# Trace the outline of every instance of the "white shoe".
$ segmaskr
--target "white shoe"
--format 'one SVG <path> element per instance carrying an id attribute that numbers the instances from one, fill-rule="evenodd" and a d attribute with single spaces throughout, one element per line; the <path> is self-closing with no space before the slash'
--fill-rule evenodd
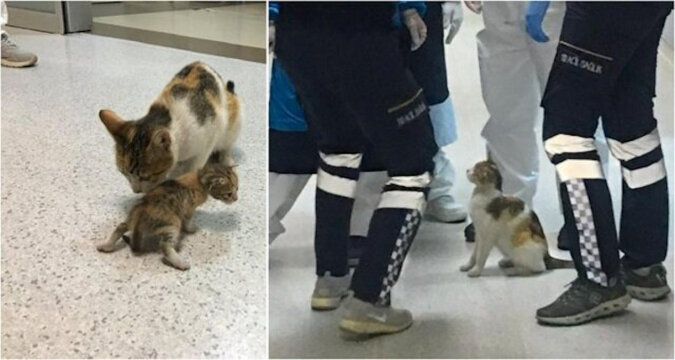
<path id="1" fill-rule="evenodd" d="M 429 219 L 447 223 L 463 223 L 468 217 L 466 207 L 454 201 L 453 196 L 443 196 L 428 202 L 425 214 L 425 217 Z"/>
<path id="2" fill-rule="evenodd" d="M 329 310 L 333 310 L 339 307 L 340 303 L 349 293 L 349 289 L 351 282 L 351 278 L 349 274 L 341 277 L 332 277 L 328 271 L 322 276 L 318 277 L 316 282 L 314 291 L 311 300 L 311 309 L 322 311 Z"/>

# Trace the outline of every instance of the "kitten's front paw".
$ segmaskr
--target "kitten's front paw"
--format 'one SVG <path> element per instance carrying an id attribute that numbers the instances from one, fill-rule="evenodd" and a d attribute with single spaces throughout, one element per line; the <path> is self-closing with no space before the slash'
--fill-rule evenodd
<path id="1" fill-rule="evenodd" d="M 183 230 L 185 233 L 189 234 L 193 234 L 197 232 L 198 230 L 197 226 L 193 224 L 189 224 L 191 225 L 184 225 Z"/>
<path id="2" fill-rule="evenodd" d="M 470 277 L 479 277 L 481 275 L 481 271 L 479 269 L 475 268 L 473 269 L 466 274 Z"/>
<path id="3" fill-rule="evenodd" d="M 105 243 L 101 244 L 100 244 L 96 247 L 98 251 L 107 253 L 115 251 L 115 244 Z"/>
<path id="4" fill-rule="evenodd" d="M 475 265 L 471 262 L 468 263 L 461 266 L 460 267 L 460 271 L 465 272 L 470 270 L 470 269 Z"/>
<path id="5" fill-rule="evenodd" d="M 168 265 L 180 270 L 184 271 L 189 269 L 190 268 L 190 264 L 186 261 L 182 259 L 172 259 L 170 260 L 166 258 L 163 258 L 163 261 Z"/>

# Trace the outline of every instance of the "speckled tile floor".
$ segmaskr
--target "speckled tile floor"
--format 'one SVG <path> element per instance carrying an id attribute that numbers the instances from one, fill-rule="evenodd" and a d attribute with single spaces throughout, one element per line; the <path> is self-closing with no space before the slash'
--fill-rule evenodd
<path id="1" fill-rule="evenodd" d="M 341 312 L 311 312 L 309 302 L 314 283 L 313 212 L 314 181 L 311 181 L 284 222 L 288 232 L 277 239 L 270 248 L 270 356 L 276 358 L 523 358 L 673 358 L 673 297 L 654 303 L 634 301 L 622 315 L 577 327 L 545 327 L 537 324 L 534 315 L 536 309 L 554 300 L 575 276 L 571 270 L 559 270 L 532 278 L 506 278 L 496 267 L 498 256 L 494 251 L 487 265 L 486 276 L 471 280 L 457 269 L 469 258 L 471 246 L 464 242 L 463 226 L 424 222 L 420 230 L 393 296 L 395 305 L 411 310 L 415 319 L 413 326 L 403 333 L 359 343 L 340 340 L 337 323 Z M 488 116 L 480 93 L 475 35 L 482 25 L 479 17 L 465 10 L 463 25 L 452 45 L 446 47 L 451 91 L 459 123 L 459 140 L 449 148 L 458 174 L 456 193 L 459 200 L 467 201 L 472 190 L 463 172 L 484 156 L 484 141 L 478 136 Z M 670 184 L 672 214 L 675 185 L 673 150 L 673 67 L 672 60 L 659 56 L 655 110 L 659 123 Z M 551 242 L 562 223 L 556 198 L 554 169 L 540 150 L 541 177 L 534 205 Z M 619 205 L 620 177 L 618 162 L 612 161 L 609 176 L 616 211 Z M 669 253 L 665 263 L 669 272 L 668 281 L 673 285 L 673 227 L 671 222 Z M 553 253 L 561 257 L 567 255 L 555 249 Z"/>
<path id="2" fill-rule="evenodd" d="M 265 194 L 266 172 L 265 65 L 86 34 L 54 35 L 9 28 L 9 32 L 18 44 L 37 53 L 40 59 L 37 67 L 26 69 L 2 69 L 2 175 L 2 358 L 53 358 L 155 358 L 261 358 L 267 355 Z M 110 107 L 127 118 L 140 117 L 161 89 L 182 66 L 199 58 L 217 69 L 224 78 L 233 80 L 245 104 L 245 121 L 238 147 L 240 186 L 239 201 L 230 206 L 210 199 L 194 217 L 201 230 L 185 239 L 183 252 L 193 266 L 188 272 L 180 272 L 161 264 L 159 253 L 136 258 L 127 248 L 110 255 L 97 252 L 94 244 L 106 239 L 137 197 L 114 166 L 113 142 L 96 116 L 99 109 Z"/>

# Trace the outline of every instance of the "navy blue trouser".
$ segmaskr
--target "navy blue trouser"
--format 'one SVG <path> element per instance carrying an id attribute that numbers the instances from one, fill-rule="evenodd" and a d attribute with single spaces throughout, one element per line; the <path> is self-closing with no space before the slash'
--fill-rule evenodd
<path id="1" fill-rule="evenodd" d="M 560 190 L 565 221 L 576 225 L 572 238 L 571 251 L 579 276 L 606 286 L 616 278 L 619 270 L 619 249 L 624 253 L 623 264 L 629 268 L 645 267 L 663 261 L 666 255 L 669 214 L 666 171 L 653 109 L 657 50 L 666 17 L 672 9 L 672 3 L 568 2 L 559 45 L 542 103 L 544 110 L 544 146 L 561 179 Z M 592 139 L 601 117 L 612 155 L 620 160 L 623 180 L 622 209 L 618 242 L 610 194 Z"/>
<path id="2" fill-rule="evenodd" d="M 363 151 L 369 141 L 373 144 L 390 177 L 383 190 L 381 200 L 371 220 L 366 243 L 367 248 L 353 277 L 351 286 L 356 298 L 369 302 L 385 305 L 389 303 L 391 290 L 398 278 L 402 264 L 419 227 L 433 168 L 433 156 L 437 152 L 427 108 L 422 91 L 404 65 L 399 46 L 398 32 L 392 28 L 345 31 L 339 28 L 323 27 L 306 28 L 288 19 L 278 25 L 275 49 L 277 57 L 291 78 L 306 111 L 309 124 L 316 132 L 321 164 L 317 173 L 315 246 L 317 275 L 321 276 L 328 272 L 334 276 L 341 276 L 348 273 L 347 252 L 350 219 Z"/>

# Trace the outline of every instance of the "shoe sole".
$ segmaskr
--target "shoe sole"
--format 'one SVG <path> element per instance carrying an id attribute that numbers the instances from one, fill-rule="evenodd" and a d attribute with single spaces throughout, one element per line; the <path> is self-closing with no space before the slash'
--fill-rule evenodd
<path id="1" fill-rule="evenodd" d="M 643 287 L 631 286 L 627 285 L 626 288 L 631 297 L 641 300 L 646 301 L 653 301 L 661 299 L 667 296 L 672 290 L 667 285 L 662 287 L 656 288 L 647 288 Z"/>
<path id="2" fill-rule="evenodd" d="M 17 68 L 28 67 L 33 65 L 37 63 L 37 61 L 35 60 L 29 60 L 21 62 L 11 61 L 7 61 L 9 60 L 2 59 L 1 61 L 1 65 L 3 66 Z"/>
<path id="3" fill-rule="evenodd" d="M 631 297 L 628 293 L 623 296 L 606 302 L 579 314 L 561 317 L 549 317 L 535 316 L 540 323 L 554 325 L 579 325 L 596 319 L 613 315 L 622 311 L 631 303 Z"/>
<path id="4" fill-rule="evenodd" d="M 395 326 L 377 322 L 352 320 L 348 319 L 341 319 L 339 325 L 343 339 L 356 341 L 365 340 L 375 336 L 392 334 L 401 332 L 409 328 L 413 324 L 411 323 L 401 326 Z"/>
<path id="5" fill-rule="evenodd" d="M 342 299 L 346 297 L 348 294 L 341 295 L 343 296 L 332 298 L 326 298 L 312 297 L 311 302 L 311 306 L 312 310 L 319 311 L 328 311 L 337 309 L 340 305 Z"/>
<path id="6" fill-rule="evenodd" d="M 456 219 L 448 221 L 439 218 L 433 215 L 429 214 L 425 214 L 424 219 L 436 222 L 446 223 L 453 224 L 458 224 L 465 223 L 468 217 L 469 216 L 466 216 L 460 219 Z"/>

